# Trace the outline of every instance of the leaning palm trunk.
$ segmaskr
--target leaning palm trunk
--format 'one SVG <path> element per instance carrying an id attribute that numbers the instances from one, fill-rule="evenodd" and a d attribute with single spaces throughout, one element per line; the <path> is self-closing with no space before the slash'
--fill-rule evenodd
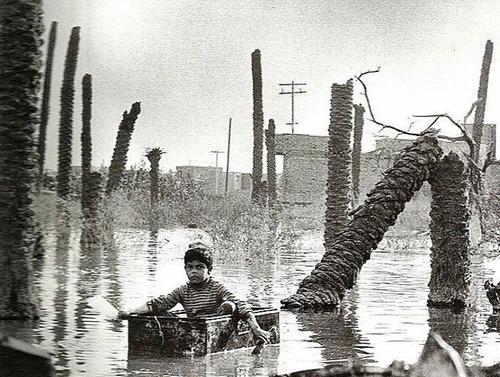
<path id="1" fill-rule="evenodd" d="M 442 153 L 437 140 L 433 132 L 427 132 L 419 137 L 412 145 L 404 149 L 400 157 L 391 168 L 386 171 L 384 177 L 367 196 L 366 201 L 354 211 L 352 218 L 345 229 L 338 233 L 327 247 L 326 252 L 321 261 L 310 274 L 300 283 L 297 293 L 281 301 L 285 307 L 325 307 L 338 305 L 346 290 L 352 287 L 362 266 L 369 258 L 372 250 L 376 248 L 390 226 L 394 224 L 398 215 L 403 211 L 405 205 L 420 188 L 423 182 L 428 179 L 430 172 L 437 164 Z"/>
<path id="2" fill-rule="evenodd" d="M 264 198 L 262 198 L 262 170 L 263 148 L 263 116 L 262 93 L 262 82 L 261 59 L 260 50 L 256 49 L 251 55 L 253 86 L 253 137 L 253 158 L 252 181 L 252 192 L 251 196 L 253 201 L 258 203 L 262 203 Z"/>
<path id="3" fill-rule="evenodd" d="M 87 212 L 90 205 L 89 198 L 90 193 L 89 186 L 89 176 L 91 172 L 91 156 L 92 152 L 91 129 L 92 86 L 92 78 L 90 74 L 85 74 L 82 80 L 82 121 L 81 144 L 81 161 L 82 165 L 81 188 L 81 208 L 83 213 Z"/>
<path id="4" fill-rule="evenodd" d="M 35 183 L 36 165 L 34 138 L 35 127 L 39 124 L 38 111 L 38 92 L 40 80 L 41 56 L 40 47 L 42 43 L 41 36 L 43 28 L 41 17 L 42 13 L 41 1 L 4 0 L 0 2 L 0 194 L 0 318 L 25 319 L 38 317 L 37 306 L 33 283 L 32 254 L 34 243 L 34 227 L 32 205 L 32 188 Z"/>
<path id="5" fill-rule="evenodd" d="M 467 177 L 464 164 L 456 153 L 452 152 L 445 156 L 436 169 L 434 169 L 429 179 L 432 194 L 430 215 L 431 219 L 430 228 L 430 235 L 432 243 L 431 252 L 431 277 L 429 283 L 430 290 L 428 300 L 428 306 L 445 307 L 463 307 L 467 304 L 470 282 L 469 233 L 469 211 L 467 205 Z"/>
<path id="6" fill-rule="evenodd" d="M 42 101 L 41 106 L 40 125 L 38 137 L 37 151 L 38 155 L 38 166 L 37 189 L 40 190 L 44 169 L 46 142 L 47 127 L 50 108 L 50 98 L 52 75 L 53 57 L 55 48 L 57 27 L 57 22 L 52 22 L 49 34 L 49 38 L 45 68 L 43 87 Z"/>
<path id="7" fill-rule="evenodd" d="M 159 163 L 161 156 L 164 152 L 159 148 L 153 148 L 147 152 L 146 156 L 149 161 L 151 166 L 150 173 L 150 194 L 151 208 L 156 208 L 158 203 L 159 181 Z"/>
<path id="8" fill-rule="evenodd" d="M 277 196 L 276 189 L 276 166 L 275 143 L 275 124 L 273 119 L 269 120 L 268 128 L 265 132 L 266 139 L 267 157 L 267 163 L 268 201 L 269 206 L 271 207 L 275 204 Z"/>
<path id="9" fill-rule="evenodd" d="M 60 198 L 65 199 L 69 196 L 70 192 L 71 161 L 72 159 L 72 136 L 73 114 L 74 88 L 74 80 L 76 71 L 79 46 L 79 38 L 80 27 L 73 27 L 72 29 L 66 57 L 63 77 L 63 81 L 61 89 L 61 103 L 59 133 L 58 166 L 57 177 L 57 194 Z"/>
<path id="10" fill-rule="evenodd" d="M 351 159 L 350 143 L 352 128 L 352 95 L 353 91 L 352 80 L 348 80 L 345 85 L 333 84 L 331 91 L 331 105 L 328 148 L 328 168 L 327 193 L 325 219 L 325 232 L 324 236 L 327 249 L 331 247 L 335 234 L 347 226 L 350 197 L 351 183 L 350 175 Z"/>
<path id="11" fill-rule="evenodd" d="M 364 122 L 364 109 L 362 105 L 354 105 L 355 112 L 354 121 L 353 143 L 352 158 L 352 181 L 353 201 L 354 205 L 358 204 L 360 192 L 359 190 L 359 186 L 361 163 L 361 148 L 363 132 Z"/>
<path id="12" fill-rule="evenodd" d="M 124 111 L 121 123 L 120 123 L 109 172 L 106 188 L 106 194 L 109 195 L 113 190 L 117 188 L 121 180 L 123 172 L 124 172 L 127 160 L 127 155 L 132 134 L 134 130 L 136 120 L 141 110 L 140 106 L 140 102 L 137 102 L 132 105 L 130 112 Z"/>
<path id="13" fill-rule="evenodd" d="M 493 44 L 489 39 L 486 43 L 482 64 L 477 98 L 482 100 L 478 104 L 475 111 L 473 127 L 473 140 L 475 144 L 475 151 L 474 156 L 475 162 L 479 162 L 479 156 L 482 137 L 484 118 L 485 113 L 489 78 L 489 74 L 492 58 L 493 48 Z"/>

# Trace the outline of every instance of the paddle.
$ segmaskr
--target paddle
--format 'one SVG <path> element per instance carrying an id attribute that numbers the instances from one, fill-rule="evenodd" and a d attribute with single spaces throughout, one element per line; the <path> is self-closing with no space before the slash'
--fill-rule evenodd
<path id="1" fill-rule="evenodd" d="M 258 339 L 256 342 L 256 345 L 251 354 L 254 355 L 259 355 L 262 351 L 265 345 L 265 343 L 262 339 Z M 272 326 L 269 331 L 270 335 L 270 339 L 272 337 L 277 337 L 277 330 L 276 326 Z"/>
<path id="2" fill-rule="evenodd" d="M 88 299 L 88 305 L 97 310 L 101 314 L 110 319 L 114 320 L 118 320 L 118 314 L 119 312 L 117 308 L 113 306 L 110 302 L 100 295 L 96 295 Z"/>

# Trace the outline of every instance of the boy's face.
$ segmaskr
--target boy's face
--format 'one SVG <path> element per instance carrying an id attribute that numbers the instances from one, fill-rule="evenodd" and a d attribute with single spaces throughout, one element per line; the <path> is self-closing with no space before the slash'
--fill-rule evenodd
<path id="1" fill-rule="evenodd" d="M 200 284 L 207 280 L 209 275 L 209 271 L 206 264 L 198 260 L 193 260 L 185 264 L 185 269 L 187 276 L 189 280 L 192 284 Z"/>

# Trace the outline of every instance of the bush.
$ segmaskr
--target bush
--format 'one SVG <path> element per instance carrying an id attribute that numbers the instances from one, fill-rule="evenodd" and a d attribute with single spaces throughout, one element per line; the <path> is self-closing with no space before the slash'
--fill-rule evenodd
<path id="1" fill-rule="evenodd" d="M 153 230 L 164 228 L 196 226 L 209 233 L 213 240 L 215 249 L 224 253 L 217 253 L 216 258 L 228 259 L 239 258 L 243 260 L 249 255 L 255 256 L 264 253 L 273 253 L 279 248 L 289 244 L 295 239 L 297 232 L 292 222 L 284 223 L 287 219 L 279 208 L 270 210 L 252 203 L 247 195 L 236 193 L 224 197 L 207 194 L 204 185 L 191 179 L 182 178 L 171 175 L 161 175 L 159 183 L 159 194 L 158 205 L 152 208 L 150 202 L 149 171 L 142 167 L 127 170 L 123 177 L 119 188 L 104 200 L 101 221 L 106 225 L 107 233 L 113 233 L 114 228 L 141 228 Z"/>

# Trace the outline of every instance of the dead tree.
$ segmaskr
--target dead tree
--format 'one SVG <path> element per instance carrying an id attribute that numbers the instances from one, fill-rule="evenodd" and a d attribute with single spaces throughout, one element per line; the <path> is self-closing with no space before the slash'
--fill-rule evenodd
<path id="1" fill-rule="evenodd" d="M 69 196 L 71 188 L 70 184 L 72 153 L 73 108 L 74 94 L 74 80 L 76 72 L 80 37 L 80 27 L 73 27 L 71 33 L 66 56 L 60 99 L 61 103 L 59 132 L 58 161 L 57 180 L 57 194 L 60 198 L 65 199 Z"/>
<path id="2" fill-rule="evenodd" d="M 321 261 L 307 277 L 300 283 L 297 293 L 281 301 L 286 308 L 301 307 L 326 307 L 338 305 L 346 290 L 352 287 L 362 266 L 370 257 L 371 251 L 375 249 L 389 227 L 395 223 L 397 217 L 403 210 L 406 204 L 429 177 L 432 169 L 436 167 L 442 154 L 439 144 L 434 131 L 428 131 L 420 136 L 414 143 L 403 150 L 399 158 L 391 168 L 387 170 L 385 175 L 368 194 L 366 201 L 355 210 L 346 228 L 337 234 L 326 247 L 326 252 Z"/>
<path id="3" fill-rule="evenodd" d="M 358 203 L 360 194 L 359 187 L 361 164 L 361 153 L 362 141 L 364 122 L 364 113 L 365 111 L 363 106 L 360 104 L 358 105 L 354 105 L 355 114 L 354 119 L 353 144 L 352 155 L 352 184 L 353 202 L 355 206 Z"/>
<path id="4" fill-rule="evenodd" d="M 430 236 L 432 241 L 431 254 L 431 277 L 429 283 L 430 290 L 428 300 L 428 305 L 438 307 L 453 307 L 460 308 L 466 306 L 468 299 L 470 280 L 469 231 L 469 210 L 467 206 L 467 192 L 468 188 L 466 168 L 464 164 L 456 153 L 452 152 L 441 160 L 438 166 L 433 170 L 429 180 L 431 187 Z"/>
<path id="5" fill-rule="evenodd" d="M 265 132 L 266 139 L 267 159 L 267 185 L 268 203 L 271 208 L 276 203 L 277 195 L 276 180 L 277 182 L 276 173 L 276 165 L 275 142 L 275 124 L 273 119 L 269 120 L 268 128 Z"/>
<path id="6" fill-rule="evenodd" d="M 82 167 L 81 178 L 81 205 L 82 213 L 85 213 L 90 205 L 89 200 L 89 176 L 91 172 L 92 156 L 91 124 L 92 106 L 92 78 L 90 74 L 85 74 L 82 80 L 82 121 L 81 144 L 81 163 Z"/>
<path id="7" fill-rule="evenodd" d="M 0 2 L 0 149 L 0 319 L 32 319 L 38 317 L 37 299 L 33 279 L 32 255 L 35 244 L 32 188 L 35 183 L 36 167 L 36 157 L 34 145 L 34 131 L 39 122 L 38 106 L 40 77 L 42 33 L 43 29 L 41 1 L 22 1 L 11 0 Z"/>
<path id="8" fill-rule="evenodd" d="M 102 174 L 98 172 L 89 172 L 87 179 L 87 189 L 86 200 L 87 198 L 84 214 L 88 220 L 97 220 L 99 207 L 102 198 L 103 180 Z"/>
<path id="9" fill-rule="evenodd" d="M 480 150 L 482 139 L 484 119 L 487 97 L 489 74 L 492 58 L 493 48 L 493 44 L 489 39 L 485 46 L 485 50 L 483 58 L 478 91 L 477 98 L 480 99 L 475 111 L 472 136 L 475 144 L 475 163 L 479 161 Z"/>
<path id="10" fill-rule="evenodd" d="M 340 231 L 347 225 L 350 200 L 351 184 L 351 155 L 350 144 L 352 129 L 352 99 L 353 91 L 352 80 L 348 80 L 346 84 L 333 84 L 331 90 L 331 104 L 328 149 L 328 168 L 326 210 L 325 217 L 325 232 L 324 236 L 326 248 L 331 248 L 336 233 Z"/>
<path id="11" fill-rule="evenodd" d="M 53 57 L 55 48 L 57 28 L 57 22 L 53 21 L 51 25 L 48 42 L 47 53 L 45 64 L 45 67 L 41 107 L 40 118 L 40 123 L 37 148 L 38 158 L 38 165 L 37 188 L 39 190 L 41 186 L 44 170 L 46 142 L 47 127 L 50 109 L 50 98 L 52 77 Z"/>
<path id="12" fill-rule="evenodd" d="M 251 197 L 254 202 L 261 204 L 263 200 L 262 195 L 262 171 L 263 149 L 263 136 L 264 132 L 263 125 L 262 83 L 261 57 L 260 50 L 256 49 L 251 55 L 253 87 L 253 158 L 252 181 L 252 192 Z"/>
<path id="13" fill-rule="evenodd" d="M 106 189 L 106 194 L 109 195 L 117 188 L 121 180 L 127 161 L 127 155 L 132 134 L 134 130 L 136 120 L 141 110 L 140 102 L 137 102 L 132 105 L 130 112 L 124 111 L 121 123 L 120 123 L 109 171 Z"/>

